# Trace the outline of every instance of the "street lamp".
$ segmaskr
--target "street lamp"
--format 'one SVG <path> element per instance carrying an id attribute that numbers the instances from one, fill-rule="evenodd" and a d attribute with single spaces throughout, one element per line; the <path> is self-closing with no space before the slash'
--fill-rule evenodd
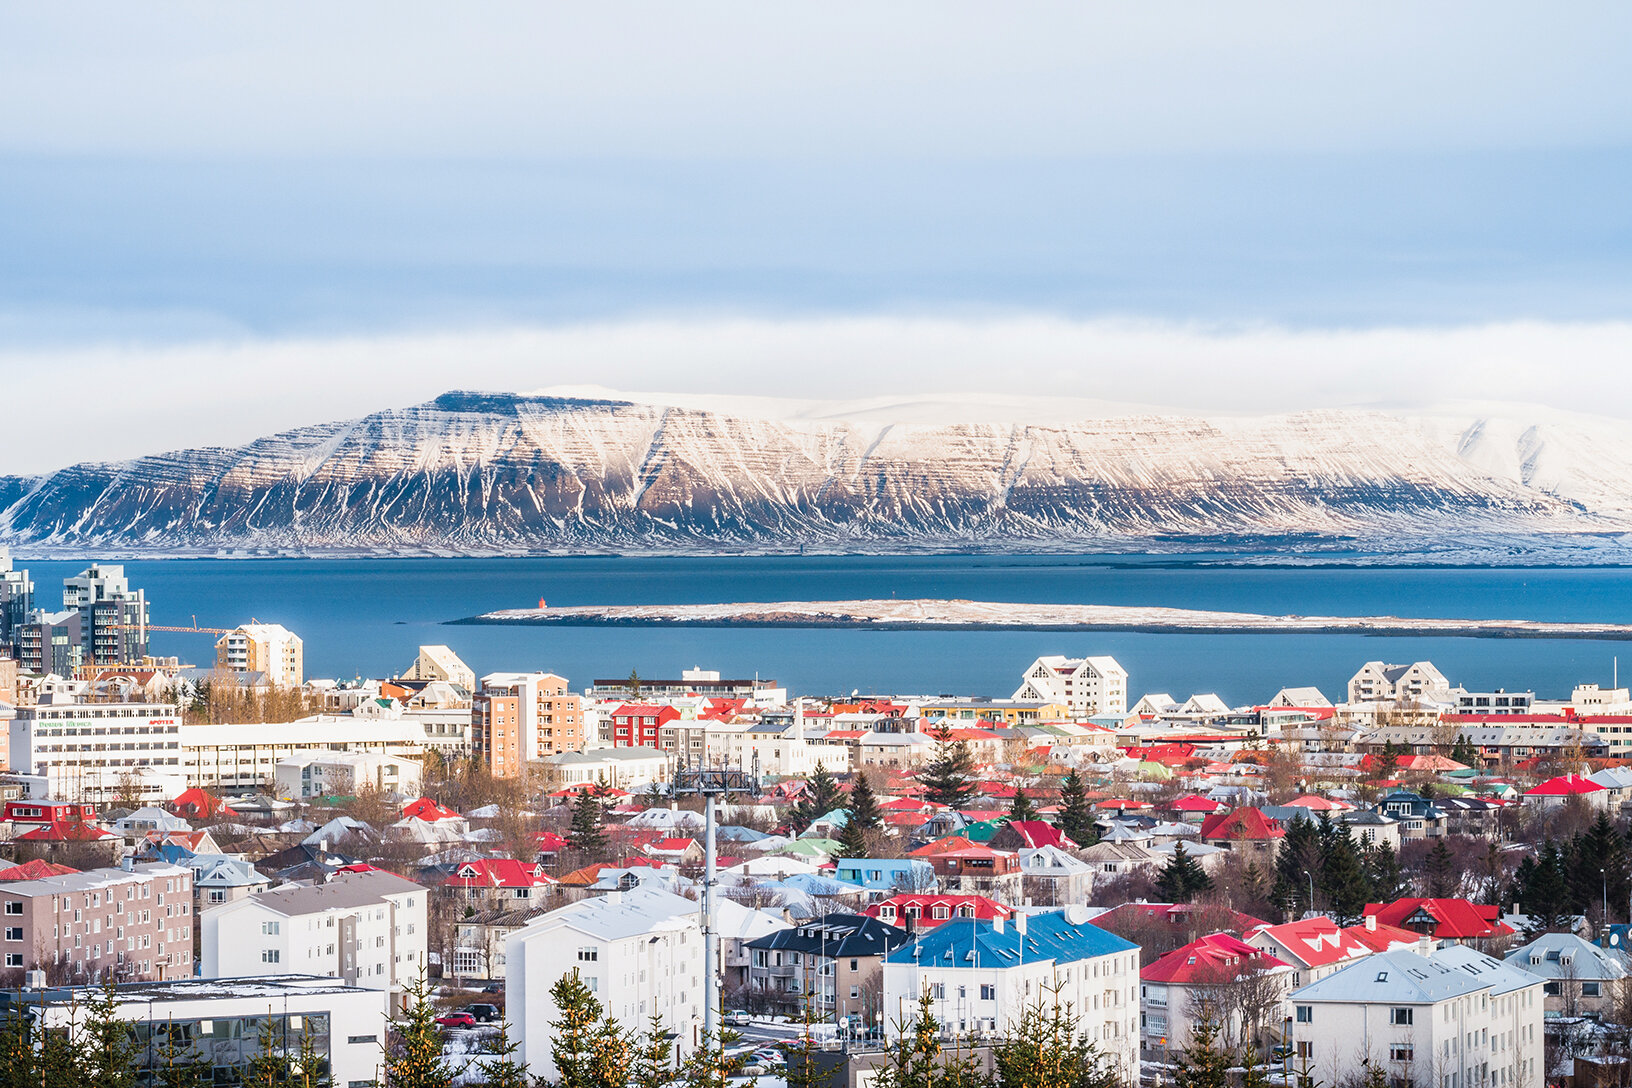
<path id="1" fill-rule="evenodd" d="M 1306 875 L 1309 885 L 1309 909 L 1312 914 L 1315 910 L 1315 891 L 1312 871 L 1306 871 Z"/>
<path id="2" fill-rule="evenodd" d="M 1602 927 L 1607 930 L 1609 923 L 1607 904 L 1607 868 L 1601 868 L 1600 871 L 1603 884 L 1603 904 Z"/>

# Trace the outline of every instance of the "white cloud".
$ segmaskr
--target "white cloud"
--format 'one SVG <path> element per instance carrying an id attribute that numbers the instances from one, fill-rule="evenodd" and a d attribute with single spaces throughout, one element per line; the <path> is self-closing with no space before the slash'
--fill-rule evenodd
<path id="1" fill-rule="evenodd" d="M 80 460 L 121 457 L 208 444 L 236 445 L 275 430 L 419 402 L 453 388 L 525 391 L 557 386 L 594 386 L 675 393 L 854 401 L 882 398 L 883 403 L 845 411 L 906 412 L 894 402 L 939 401 L 945 412 L 969 414 L 970 394 L 1140 403 L 1193 413 L 1261 413 L 1334 406 L 1428 407 L 1449 402 L 1516 402 L 1632 417 L 1632 398 L 1620 378 L 1632 349 L 1632 324 L 1513 323 L 1442 329 L 1288 330 L 1009 316 L 977 320 L 901 317 L 826 319 L 664 319 L 430 335 L 77 347 L 0 353 L 11 413 L 0 441 L 0 472 L 37 472 Z M 979 409 L 982 415 L 1035 416 L 1037 407 L 1011 403 Z"/>

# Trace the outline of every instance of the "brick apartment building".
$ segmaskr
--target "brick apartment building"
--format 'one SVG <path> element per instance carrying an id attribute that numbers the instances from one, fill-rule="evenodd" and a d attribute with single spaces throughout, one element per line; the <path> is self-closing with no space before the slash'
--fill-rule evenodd
<path id="1" fill-rule="evenodd" d="M 165 863 L 150 863 L 0 883 L 0 949 L 5 959 L 0 979 L 8 988 L 20 985 L 27 970 L 45 970 L 49 978 L 66 980 L 111 978 L 120 982 L 162 980 L 191 977 L 193 970 L 193 898 L 191 869 Z"/>

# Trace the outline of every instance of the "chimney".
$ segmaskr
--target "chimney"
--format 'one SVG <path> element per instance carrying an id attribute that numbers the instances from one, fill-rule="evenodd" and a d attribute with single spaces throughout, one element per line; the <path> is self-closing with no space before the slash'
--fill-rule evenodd
<path id="1" fill-rule="evenodd" d="M 609 904 L 616 905 L 622 904 L 623 900 L 623 891 L 620 889 L 615 889 L 606 893 L 605 899 Z"/>
<path id="2" fill-rule="evenodd" d="M 123 871 L 129 873 L 134 873 L 134 855 L 126 855 L 121 858 L 120 866 Z"/>
<path id="3" fill-rule="evenodd" d="M 1018 935 L 1024 937 L 1027 932 L 1027 926 L 1028 914 L 1018 911 L 1014 914 L 1015 928 Z"/>
<path id="4" fill-rule="evenodd" d="M 1005 931 L 1005 919 L 1001 916 L 996 916 L 993 920 L 993 931 L 997 934 L 1003 934 Z"/>
<path id="5" fill-rule="evenodd" d="M 1375 914 L 1365 915 L 1364 923 L 1367 930 L 1371 932 L 1375 932 L 1377 928 L 1377 917 Z"/>

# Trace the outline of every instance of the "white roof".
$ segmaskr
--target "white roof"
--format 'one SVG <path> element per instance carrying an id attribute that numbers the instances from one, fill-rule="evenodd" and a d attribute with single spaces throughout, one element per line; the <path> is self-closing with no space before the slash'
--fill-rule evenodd
<path id="1" fill-rule="evenodd" d="M 1412 951 L 1398 950 L 1370 956 L 1293 992 L 1289 997 L 1293 1002 L 1315 1001 L 1380 1004 L 1433 1004 L 1489 988 L 1494 980 L 1480 981 L 1477 977 L 1450 964 L 1436 961 Z"/>
<path id="2" fill-rule="evenodd" d="M 1509 963 L 1504 963 L 1484 953 L 1463 945 L 1452 944 L 1435 953 L 1431 959 L 1464 970 L 1471 976 L 1489 985 L 1493 995 L 1500 995 L 1540 984 L 1543 980 L 1539 977 Z"/>
<path id="3" fill-rule="evenodd" d="M 681 928 L 697 922 L 700 908 L 698 903 L 657 887 L 642 885 L 626 891 L 582 900 L 546 913 L 531 921 L 522 932 L 523 937 L 565 924 L 588 935 L 609 941 L 647 935 L 657 930 Z"/>

